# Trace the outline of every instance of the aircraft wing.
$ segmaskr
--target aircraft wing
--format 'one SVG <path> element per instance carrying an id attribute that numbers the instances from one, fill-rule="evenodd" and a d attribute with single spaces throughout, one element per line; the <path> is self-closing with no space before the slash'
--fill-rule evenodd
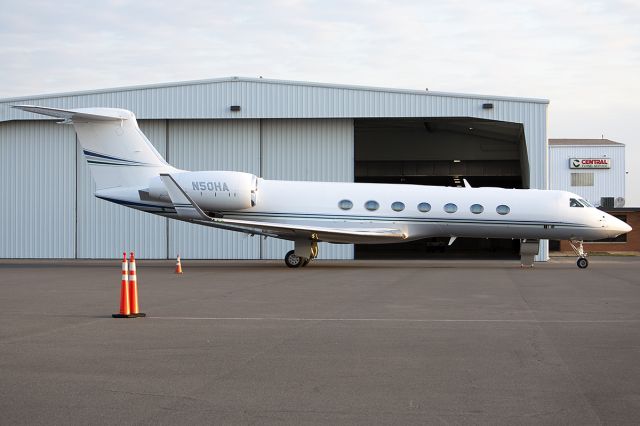
<path id="1" fill-rule="evenodd" d="M 350 229 L 280 223 L 209 217 L 176 182 L 170 174 L 160 174 L 161 179 L 165 185 L 178 214 L 181 219 L 196 221 L 200 224 L 230 230 L 287 239 L 306 238 L 312 238 L 320 241 L 350 243 L 357 242 L 376 241 L 394 239 L 401 240 L 407 237 L 401 230 L 392 228 L 360 228 Z"/>
<path id="2" fill-rule="evenodd" d="M 306 237 L 329 242 L 364 242 L 368 240 L 375 241 L 394 239 L 401 240 L 407 237 L 401 230 L 390 228 L 358 228 L 354 229 L 332 228 L 313 226 L 255 221 L 219 218 L 210 218 L 213 222 L 212 227 L 216 224 L 241 227 L 247 229 L 255 229 L 257 234 L 261 234 L 288 239 L 294 239 L 297 237 Z"/>

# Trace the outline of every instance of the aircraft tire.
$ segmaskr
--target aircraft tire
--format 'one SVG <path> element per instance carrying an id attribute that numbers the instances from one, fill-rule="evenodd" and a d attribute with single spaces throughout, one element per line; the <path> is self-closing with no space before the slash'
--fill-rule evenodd
<path id="1" fill-rule="evenodd" d="M 303 261 L 300 257 L 295 255 L 295 251 L 294 250 L 290 250 L 290 251 L 286 253 L 284 260 L 287 267 L 292 268 L 296 268 L 301 266 L 303 262 Z"/>
<path id="2" fill-rule="evenodd" d="M 310 263 L 311 259 L 309 258 L 305 259 L 304 260 L 301 264 L 302 267 L 305 267 Z"/>
<path id="3" fill-rule="evenodd" d="M 588 260 L 585 258 L 579 258 L 577 261 L 577 265 L 580 269 L 584 269 L 588 267 Z"/>

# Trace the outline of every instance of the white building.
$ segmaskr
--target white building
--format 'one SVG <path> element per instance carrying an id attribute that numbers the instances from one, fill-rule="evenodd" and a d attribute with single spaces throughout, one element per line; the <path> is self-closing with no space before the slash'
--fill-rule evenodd
<path id="1" fill-rule="evenodd" d="M 296 82 L 234 77 L 218 79 L 5 99 L 0 99 L 0 168 L 2 175 L 2 204 L 0 208 L 0 258 L 117 258 L 124 249 L 134 250 L 139 258 L 172 258 L 178 253 L 185 258 L 224 259 L 281 258 L 291 244 L 183 223 L 135 211 L 93 198 L 93 183 L 71 126 L 59 125 L 47 118 L 9 108 L 16 104 L 32 104 L 59 108 L 112 107 L 128 109 L 136 113 L 140 126 L 167 161 L 180 168 L 195 170 L 239 170 L 272 179 L 335 181 L 401 182 L 424 184 L 454 185 L 454 178 L 465 177 L 474 186 L 547 188 L 547 100 Z M 321 258 L 353 258 L 361 248 L 348 245 L 333 245 L 319 249 Z M 485 239 L 470 244 L 478 250 L 485 250 Z M 547 259 L 547 245 L 542 242 L 539 259 Z M 419 244 L 410 249 L 422 250 Z"/>
<path id="2" fill-rule="evenodd" d="M 596 206 L 611 207 L 624 207 L 625 199 L 625 145 L 606 139 L 549 139 L 549 185 L 550 189 L 566 190 L 580 195 Z"/>

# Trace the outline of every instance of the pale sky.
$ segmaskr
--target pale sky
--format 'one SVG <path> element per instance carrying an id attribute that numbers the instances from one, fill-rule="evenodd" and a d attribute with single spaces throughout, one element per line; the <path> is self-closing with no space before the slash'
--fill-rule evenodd
<path id="1" fill-rule="evenodd" d="M 376 1 L 181 1 L 118 0 L 99 2 L 77 1 L 0 1 L 0 98 L 37 94 L 233 76 L 258 77 L 440 91 L 542 98 L 550 99 L 548 138 L 606 138 L 627 144 L 627 206 L 640 206 L 640 185 L 634 186 L 640 175 L 640 138 L 637 130 L 640 120 L 640 0 L 581 1 L 577 0 L 504 1 L 500 0 Z"/>

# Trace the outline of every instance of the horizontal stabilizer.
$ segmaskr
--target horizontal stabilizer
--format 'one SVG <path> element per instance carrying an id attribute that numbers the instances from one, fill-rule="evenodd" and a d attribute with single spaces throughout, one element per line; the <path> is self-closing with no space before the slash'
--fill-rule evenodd
<path id="1" fill-rule="evenodd" d="M 12 108 L 43 115 L 59 118 L 65 120 L 65 122 L 115 121 L 125 120 L 129 118 L 125 111 L 116 109 L 96 108 L 90 108 L 74 110 L 69 110 L 29 105 L 13 105 Z"/>

